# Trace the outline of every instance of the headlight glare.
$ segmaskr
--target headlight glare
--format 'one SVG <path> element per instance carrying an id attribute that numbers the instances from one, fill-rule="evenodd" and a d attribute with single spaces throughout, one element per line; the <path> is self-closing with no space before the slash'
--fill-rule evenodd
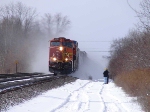
<path id="1" fill-rule="evenodd" d="M 54 57 L 53 60 L 54 61 L 58 60 Z"/>
<path id="2" fill-rule="evenodd" d="M 68 61 L 68 58 L 65 58 L 65 61 Z"/>
<path id="3" fill-rule="evenodd" d="M 60 48 L 59 46 L 59 50 L 62 51 L 63 49 L 62 45 Z"/>

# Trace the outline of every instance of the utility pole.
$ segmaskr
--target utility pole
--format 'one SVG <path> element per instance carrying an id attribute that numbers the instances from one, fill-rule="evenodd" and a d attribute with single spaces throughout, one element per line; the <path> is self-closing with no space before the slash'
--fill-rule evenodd
<path id="1" fill-rule="evenodd" d="M 17 74 L 18 63 L 17 59 L 15 62 L 16 66 L 16 72 Z"/>

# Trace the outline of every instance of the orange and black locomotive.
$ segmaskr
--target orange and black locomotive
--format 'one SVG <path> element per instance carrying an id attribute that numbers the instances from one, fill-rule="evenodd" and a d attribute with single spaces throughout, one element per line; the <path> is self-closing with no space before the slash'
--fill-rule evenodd
<path id="1" fill-rule="evenodd" d="M 78 42 L 73 40 L 67 39 L 63 37 L 58 37 L 60 38 L 55 38 L 50 41 L 49 56 L 49 71 L 55 74 L 56 76 L 58 73 L 63 74 L 68 74 L 74 72 L 76 70 L 77 70 L 79 62 L 79 53 Z"/>

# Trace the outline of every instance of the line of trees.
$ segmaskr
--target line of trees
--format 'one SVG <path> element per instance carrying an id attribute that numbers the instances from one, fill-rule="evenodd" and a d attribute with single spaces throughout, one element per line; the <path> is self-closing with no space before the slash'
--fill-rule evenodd
<path id="1" fill-rule="evenodd" d="M 150 99 L 149 95 L 150 91 L 150 45 L 150 0 L 145 0 L 140 3 L 141 10 L 139 12 L 133 9 L 136 13 L 140 21 L 137 26 L 137 29 L 135 29 L 129 32 L 128 35 L 123 38 L 115 40 L 111 46 L 111 56 L 108 67 L 110 71 L 111 75 L 111 76 L 116 84 L 116 85 L 121 86 L 124 90 L 124 91 L 133 96 L 137 97 L 137 101 L 141 104 L 142 109 L 146 112 L 150 112 L 150 106 L 149 108 L 150 103 Z"/>
<path id="2" fill-rule="evenodd" d="M 133 9 L 136 13 L 140 21 L 141 22 L 137 24 L 137 29 L 135 29 L 131 31 L 129 31 L 128 35 L 123 38 L 115 40 L 111 46 L 111 58 L 109 63 L 109 67 L 112 74 L 114 76 L 122 73 L 125 72 L 131 71 L 135 69 L 148 68 L 150 68 L 150 51 L 149 53 L 150 45 L 150 7 L 150 0 L 145 0 L 140 3 L 141 10 L 139 11 L 135 11 L 137 10 Z"/>
<path id="3" fill-rule="evenodd" d="M 15 3 L 11 3 L 7 5 L 3 6 L 0 7 L 0 73 L 14 73 L 15 71 L 15 63 L 19 62 L 19 66 L 18 71 L 23 72 L 31 71 L 30 70 L 30 63 L 32 59 L 33 59 L 35 55 L 34 52 L 38 50 L 37 47 L 43 39 L 49 40 L 53 37 L 57 37 L 64 33 L 69 29 L 70 25 L 70 20 L 66 17 L 68 16 L 64 16 L 60 13 L 56 14 L 57 15 L 52 15 L 49 13 L 45 14 L 40 20 L 36 19 L 39 18 L 36 9 L 29 7 L 19 2 Z"/>
<path id="4" fill-rule="evenodd" d="M 141 32 L 134 30 L 133 30 L 125 37 L 121 39 L 115 40 L 111 46 L 111 58 L 109 64 L 109 68 L 113 76 L 122 74 L 123 73 L 131 71 L 137 69 L 150 68 L 150 33 L 148 32 Z"/>

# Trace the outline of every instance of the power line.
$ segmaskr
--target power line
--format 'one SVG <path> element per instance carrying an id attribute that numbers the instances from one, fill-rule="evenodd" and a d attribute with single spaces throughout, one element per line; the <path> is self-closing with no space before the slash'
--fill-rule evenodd
<path id="1" fill-rule="evenodd" d="M 100 47 L 94 48 L 90 48 L 84 47 L 86 48 L 83 47 L 79 47 L 83 49 L 100 49 Z"/>
<path id="2" fill-rule="evenodd" d="M 77 41 L 80 42 L 113 42 L 111 41 Z"/>
<path id="3" fill-rule="evenodd" d="M 88 52 L 112 52 L 110 51 L 85 51 Z"/>

